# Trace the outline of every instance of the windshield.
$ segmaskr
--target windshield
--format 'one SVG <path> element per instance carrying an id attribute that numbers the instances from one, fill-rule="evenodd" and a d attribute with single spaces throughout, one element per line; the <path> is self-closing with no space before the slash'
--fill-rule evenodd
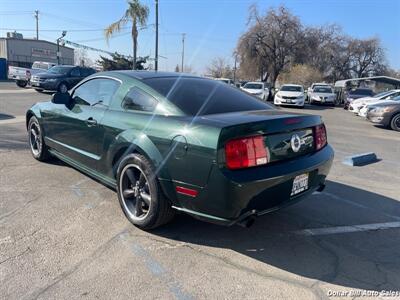
<path id="1" fill-rule="evenodd" d="M 262 89 L 262 84 L 254 83 L 248 83 L 244 85 L 243 88 L 250 89 Z"/>
<path id="2" fill-rule="evenodd" d="M 68 73 L 73 67 L 67 66 L 69 67 L 65 66 L 55 66 L 51 68 L 47 71 L 50 73 L 57 74 L 62 74 L 64 75 Z"/>
<path id="3" fill-rule="evenodd" d="M 301 86 L 295 86 L 285 85 L 283 86 L 282 86 L 280 90 L 283 91 L 298 92 L 302 92 L 303 90 Z"/>
<path id="4" fill-rule="evenodd" d="M 173 78 L 151 78 L 143 80 L 145 83 L 165 97 L 187 115 L 205 115 L 241 111 L 264 110 L 274 109 L 270 105 L 257 99 L 238 89 L 229 85 L 222 85 L 214 80 L 203 79 L 199 78 L 183 78 L 175 77 Z"/>
<path id="5" fill-rule="evenodd" d="M 313 91 L 317 93 L 333 93 L 332 89 L 329 87 L 315 87 Z"/>
<path id="6" fill-rule="evenodd" d="M 354 95 L 360 95 L 371 96 L 373 95 L 373 91 L 368 89 L 355 89 L 357 90 L 350 91 L 349 94 Z"/>

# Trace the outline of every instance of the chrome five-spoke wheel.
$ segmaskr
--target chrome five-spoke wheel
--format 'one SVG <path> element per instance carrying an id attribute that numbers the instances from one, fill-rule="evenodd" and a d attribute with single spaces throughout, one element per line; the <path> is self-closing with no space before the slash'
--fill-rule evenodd
<path id="1" fill-rule="evenodd" d="M 36 122 L 32 122 L 30 125 L 29 130 L 29 138 L 31 150 L 35 157 L 36 156 L 40 156 L 40 155 L 42 148 L 42 144 L 40 127 Z"/>
<path id="2" fill-rule="evenodd" d="M 133 219 L 141 220 L 145 218 L 149 212 L 151 205 L 151 194 L 149 183 L 147 178 L 144 172 L 137 165 L 131 164 L 127 164 L 123 169 L 121 173 L 120 184 L 120 196 L 125 209 L 129 216 Z"/>

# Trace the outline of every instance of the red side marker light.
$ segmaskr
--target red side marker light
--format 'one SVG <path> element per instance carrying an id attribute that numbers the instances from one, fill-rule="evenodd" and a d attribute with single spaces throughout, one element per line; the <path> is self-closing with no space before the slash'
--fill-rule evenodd
<path id="1" fill-rule="evenodd" d="M 192 197 L 196 197 L 198 195 L 198 191 L 196 190 L 183 187 L 179 186 L 176 186 L 176 192 L 180 194 L 186 195 Z"/>

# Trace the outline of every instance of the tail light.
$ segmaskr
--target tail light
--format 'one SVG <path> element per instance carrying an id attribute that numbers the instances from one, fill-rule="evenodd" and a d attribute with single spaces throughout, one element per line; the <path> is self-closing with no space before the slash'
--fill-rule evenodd
<path id="1" fill-rule="evenodd" d="M 324 147 L 327 143 L 327 138 L 326 129 L 324 124 L 319 124 L 321 125 L 316 126 L 314 130 L 314 134 L 315 146 L 316 150 L 319 150 Z"/>
<path id="2" fill-rule="evenodd" d="M 260 135 L 252 137 L 236 139 L 228 141 L 225 146 L 225 154 L 226 164 L 229 169 L 237 169 L 250 167 L 267 164 L 269 161 L 269 152 L 268 148 L 264 145 L 264 137 Z"/>

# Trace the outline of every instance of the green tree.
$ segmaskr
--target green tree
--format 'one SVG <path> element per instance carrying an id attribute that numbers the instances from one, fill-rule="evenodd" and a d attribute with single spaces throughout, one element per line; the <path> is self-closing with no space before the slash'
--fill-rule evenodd
<path id="1" fill-rule="evenodd" d="M 107 42 L 112 35 L 121 31 L 124 25 L 128 24 L 130 22 L 132 23 L 131 32 L 133 43 L 133 66 L 136 70 L 137 52 L 138 26 L 145 26 L 148 18 L 149 13 L 149 9 L 146 5 L 142 5 L 138 0 L 132 0 L 128 2 L 128 7 L 123 16 L 117 21 L 109 25 L 104 31 Z"/>
<path id="2" fill-rule="evenodd" d="M 100 55 L 100 59 L 96 62 L 100 65 L 101 65 L 104 71 L 117 70 L 132 70 L 133 68 L 133 60 L 131 57 L 127 57 L 117 53 L 111 55 L 111 59 Z M 143 70 L 147 68 L 144 67 L 149 57 L 147 56 L 145 57 L 138 57 L 136 61 L 135 69 L 139 70 Z"/>

